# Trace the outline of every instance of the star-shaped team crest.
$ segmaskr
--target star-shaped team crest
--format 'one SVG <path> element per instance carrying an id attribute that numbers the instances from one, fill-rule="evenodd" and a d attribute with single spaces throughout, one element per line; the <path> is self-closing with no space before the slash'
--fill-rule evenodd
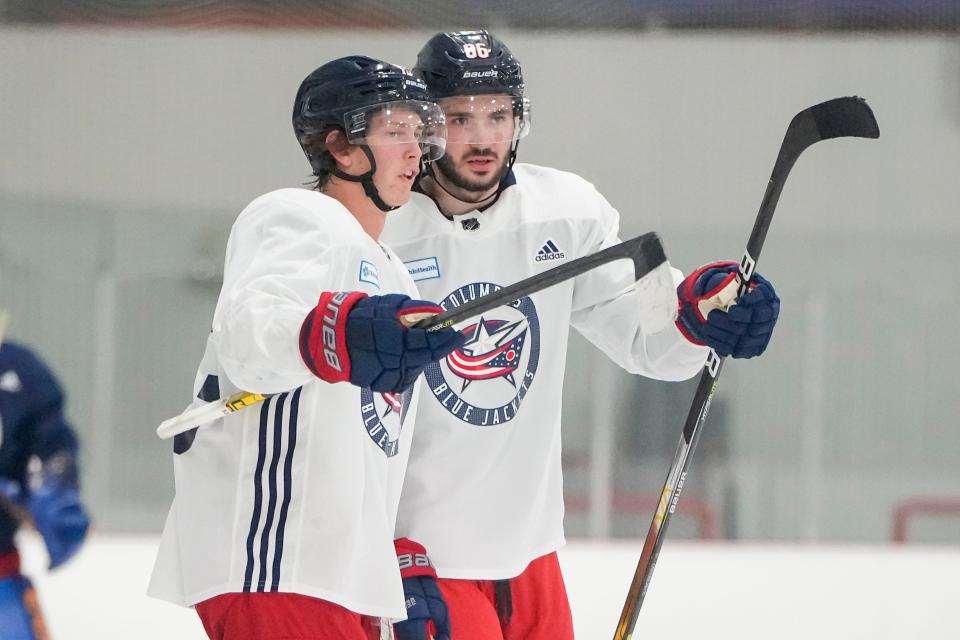
<path id="1" fill-rule="evenodd" d="M 447 357 L 447 364 L 451 371 L 463 380 L 461 393 L 475 380 L 503 378 L 516 388 L 516 383 L 513 374 L 518 367 L 529 323 L 525 318 L 512 322 L 500 320 L 486 320 L 482 315 L 477 323 L 463 330 L 467 337 L 464 346 Z"/>

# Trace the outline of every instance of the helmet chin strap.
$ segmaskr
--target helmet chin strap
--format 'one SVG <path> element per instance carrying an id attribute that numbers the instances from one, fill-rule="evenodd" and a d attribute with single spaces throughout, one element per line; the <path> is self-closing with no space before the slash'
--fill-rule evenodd
<path id="1" fill-rule="evenodd" d="M 334 169 L 332 174 L 342 179 L 353 182 L 358 182 L 362 185 L 365 195 L 372 200 L 375 205 L 382 211 L 387 212 L 397 209 L 400 205 L 392 206 L 387 204 L 382 200 L 376 187 L 373 182 L 373 176 L 376 170 L 376 161 L 371 151 L 367 145 L 359 145 L 364 152 L 368 159 L 371 167 L 369 171 L 359 176 L 350 175 L 343 172 L 338 168 Z"/>
<path id="2" fill-rule="evenodd" d="M 465 203 L 474 204 L 479 204 L 489 200 L 491 201 L 487 206 L 494 204 L 498 199 L 504 188 L 502 176 L 497 188 L 493 194 L 474 200 L 467 199 L 462 196 L 453 193 L 443 185 L 434 172 L 432 165 L 433 163 L 426 164 L 426 174 L 433 178 L 434 183 L 443 191 L 455 199 Z M 519 138 L 512 144 L 509 157 L 504 176 L 512 169 L 516 159 L 519 142 Z"/>

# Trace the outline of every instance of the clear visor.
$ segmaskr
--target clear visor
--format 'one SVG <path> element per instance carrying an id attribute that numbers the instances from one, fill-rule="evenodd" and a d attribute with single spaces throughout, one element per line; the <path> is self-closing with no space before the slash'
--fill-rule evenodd
<path id="1" fill-rule="evenodd" d="M 527 135 L 531 124 L 529 99 L 501 94 L 458 96 L 441 100 L 447 123 L 448 138 L 450 142 L 474 144 L 514 141 Z"/>
<path id="2" fill-rule="evenodd" d="M 417 143 L 420 147 L 423 159 L 430 162 L 441 157 L 445 151 L 447 133 L 444 114 L 436 103 L 421 101 L 407 100 L 382 103 L 349 112 L 345 116 L 345 127 L 348 142 L 352 144 L 373 146 Z"/>

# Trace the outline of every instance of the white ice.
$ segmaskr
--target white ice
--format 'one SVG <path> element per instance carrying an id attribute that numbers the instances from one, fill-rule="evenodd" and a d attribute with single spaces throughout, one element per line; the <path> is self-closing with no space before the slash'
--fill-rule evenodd
<path id="1" fill-rule="evenodd" d="M 956 581 L 960 573 L 960 549 L 945 547 L 739 545 L 718 543 L 687 543 L 666 541 L 640 616 L 634 638 L 669 638 L 759 640 L 900 640 L 960 639 L 960 609 L 956 605 Z M 205 636 L 193 611 L 145 597 L 145 591 L 157 543 L 156 538 L 95 535 L 78 557 L 52 575 L 43 571 L 45 557 L 38 539 L 23 535 L 24 569 L 33 577 L 54 640 L 203 640 Z M 641 549 L 641 541 L 600 543 L 572 541 L 560 554 L 573 612 L 578 640 L 611 639 Z"/>

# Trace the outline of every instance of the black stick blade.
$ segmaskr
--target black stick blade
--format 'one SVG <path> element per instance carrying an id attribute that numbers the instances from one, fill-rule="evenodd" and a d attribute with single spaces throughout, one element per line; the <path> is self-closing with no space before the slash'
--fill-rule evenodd
<path id="1" fill-rule="evenodd" d="M 631 241 L 624 242 L 621 246 L 628 250 L 634 265 L 635 279 L 639 280 L 645 275 L 667 260 L 662 244 L 657 234 L 653 232 L 649 232 Z"/>
<path id="2" fill-rule="evenodd" d="M 872 110 L 863 98 L 854 96 L 833 99 L 809 108 L 821 140 L 844 137 L 879 138 L 879 128 Z"/>

